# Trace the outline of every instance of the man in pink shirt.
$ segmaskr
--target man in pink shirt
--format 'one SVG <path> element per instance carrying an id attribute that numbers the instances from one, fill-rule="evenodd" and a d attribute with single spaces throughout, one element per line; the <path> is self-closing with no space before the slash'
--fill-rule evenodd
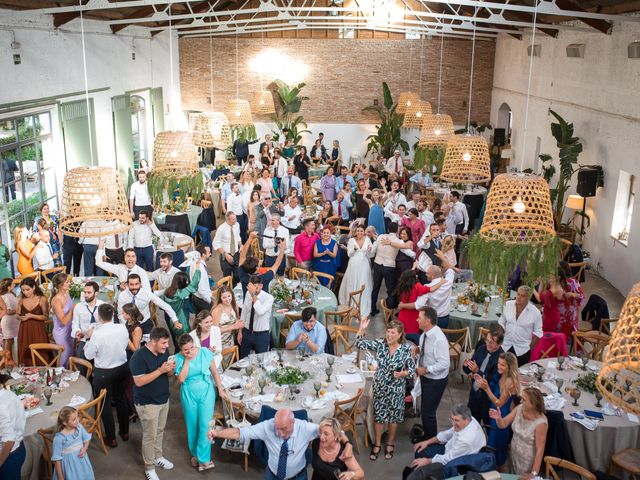
<path id="1" fill-rule="evenodd" d="M 313 251 L 316 241 L 320 238 L 319 234 L 315 231 L 316 227 L 314 219 L 308 218 L 303 223 L 303 232 L 297 236 L 294 242 L 294 253 L 296 260 L 301 268 L 304 268 L 311 271 L 313 258 Z"/>

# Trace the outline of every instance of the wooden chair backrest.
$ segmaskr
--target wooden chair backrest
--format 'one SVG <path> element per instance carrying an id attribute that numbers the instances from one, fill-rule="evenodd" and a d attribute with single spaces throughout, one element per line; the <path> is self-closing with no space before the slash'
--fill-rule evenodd
<path id="1" fill-rule="evenodd" d="M 394 311 L 394 310 L 388 307 L 387 302 L 385 298 L 384 298 L 380 301 L 381 309 L 382 309 L 385 321 L 385 324 L 387 324 L 393 319 Z"/>
<path id="2" fill-rule="evenodd" d="M 292 279 L 301 280 L 301 276 L 306 276 L 307 279 L 311 279 L 312 275 L 312 273 L 308 270 L 297 267 L 293 267 L 291 270 L 291 277 Z"/>
<path id="3" fill-rule="evenodd" d="M 483 327 L 479 327 L 478 332 L 478 340 L 480 340 L 485 339 L 488 333 L 490 333 L 490 329 L 488 328 Z"/>
<path id="4" fill-rule="evenodd" d="M 103 388 L 98 396 L 91 401 L 79 406 L 77 409 L 79 417 L 80 423 L 84 426 L 88 433 L 92 433 L 99 429 L 100 429 L 101 416 L 104 406 L 107 389 Z M 93 415 L 90 413 L 91 409 L 95 409 L 95 414 Z"/>
<path id="5" fill-rule="evenodd" d="M 610 325 L 617 323 L 619 320 L 619 318 L 614 318 L 612 319 L 601 319 L 600 325 L 598 331 L 602 334 L 607 335 L 611 335 L 613 331 L 613 330 Z"/>
<path id="6" fill-rule="evenodd" d="M 230 347 L 224 348 L 221 353 L 222 357 L 222 361 L 221 363 L 224 370 L 225 370 L 239 359 L 239 350 L 237 345 Z"/>
<path id="7" fill-rule="evenodd" d="M 48 278 L 49 275 L 52 278 L 54 274 L 61 273 L 67 273 L 66 271 L 66 267 L 64 266 L 58 266 L 60 267 L 56 267 L 49 269 L 44 270 L 40 272 L 40 277 L 42 284 L 43 287 L 47 287 L 50 282 Z"/>
<path id="8" fill-rule="evenodd" d="M 355 315 L 357 311 L 358 318 L 360 317 L 362 296 L 365 289 L 365 285 L 363 284 L 360 289 L 353 291 L 349 294 L 348 300 L 348 304 L 351 308 Z"/>
<path id="9" fill-rule="evenodd" d="M 222 277 L 221 279 L 216 282 L 217 287 L 220 288 L 223 286 L 227 286 L 228 288 L 232 290 L 233 288 L 233 277 L 229 275 L 229 276 Z"/>
<path id="10" fill-rule="evenodd" d="M 550 456 L 545 456 L 544 459 L 546 475 L 545 474 L 546 479 L 551 477 L 555 480 L 560 480 L 560 478 L 554 467 L 556 467 L 568 470 L 587 480 L 596 480 L 596 475 L 584 468 L 576 464 L 566 460 Z"/>
<path id="11" fill-rule="evenodd" d="M 352 353 L 354 347 L 355 339 L 355 335 L 359 329 L 348 325 L 335 325 L 333 329 L 335 335 L 334 342 L 334 348 L 336 356 Z M 354 334 L 353 340 L 349 339 L 350 334 Z M 339 349 L 342 345 L 342 351 Z"/>
<path id="12" fill-rule="evenodd" d="M 325 221 L 324 223 L 326 224 L 330 224 L 334 227 L 336 227 L 338 223 L 339 223 L 341 219 L 339 216 L 335 215 L 334 216 L 328 217 Z"/>
<path id="13" fill-rule="evenodd" d="M 332 320 L 334 325 L 349 325 L 352 317 L 350 309 L 344 309 L 336 311 L 324 311 L 325 325 L 328 329 Z"/>
<path id="14" fill-rule="evenodd" d="M 447 337 L 449 344 L 450 349 L 458 353 L 458 354 L 463 351 L 467 340 L 467 335 L 470 333 L 467 327 L 460 329 L 441 329 L 442 331 Z"/>
<path id="15" fill-rule="evenodd" d="M 43 459 L 47 465 L 48 474 L 48 478 L 53 478 L 53 464 L 51 458 L 53 451 L 53 439 L 55 435 L 56 431 L 55 426 L 47 429 L 38 429 L 37 432 L 43 440 L 44 448 L 42 454 Z"/>
<path id="16" fill-rule="evenodd" d="M 40 278 L 40 271 L 35 271 L 35 272 L 27 274 L 14 278 L 12 282 L 12 288 L 16 286 L 19 286 L 22 281 L 26 278 L 35 278 L 33 279 L 37 282 L 36 283 L 40 284 L 41 279 Z"/>
<path id="17" fill-rule="evenodd" d="M 348 429 L 355 430 L 357 420 L 358 408 L 364 390 L 363 388 L 359 388 L 355 396 L 341 401 L 335 401 L 334 406 L 333 418 L 336 418 L 341 424 L 344 429 Z"/>
<path id="18" fill-rule="evenodd" d="M 32 364 L 37 365 L 36 359 L 40 361 L 44 366 L 51 367 L 53 366 L 60 367 L 60 363 L 61 355 L 65 349 L 65 347 L 61 345 L 46 343 L 36 343 L 28 345 L 31 353 Z M 57 352 L 50 360 L 46 360 L 40 352 L 47 351 L 50 353 Z"/>
<path id="19" fill-rule="evenodd" d="M 90 379 L 92 375 L 93 370 L 93 366 L 91 362 L 87 360 L 73 356 L 69 357 L 69 369 L 72 371 L 80 371 L 82 375 L 82 369 L 78 368 L 78 364 L 86 369 L 85 378 Z"/>
<path id="20" fill-rule="evenodd" d="M 568 264 L 572 271 L 573 271 L 574 268 L 578 268 L 578 271 L 573 275 L 572 276 L 573 279 L 580 280 L 584 272 L 586 266 L 586 262 L 582 261 L 584 262 L 568 263 Z"/>
<path id="21" fill-rule="evenodd" d="M 327 287 L 328 289 L 332 289 L 335 279 L 335 277 L 329 274 L 321 272 L 314 271 L 313 274 L 313 278 L 314 278 L 319 282 L 320 278 L 324 278 L 328 280 L 328 284 Z"/>
<path id="22" fill-rule="evenodd" d="M 600 361 L 605 347 L 609 344 L 610 338 L 609 336 L 595 331 L 589 331 L 585 332 L 581 331 L 576 331 L 572 333 L 573 339 L 573 354 L 575 355 L 580 348 L 591 359 Z M 588 345 L 592 349 L 586 350 Z"/>

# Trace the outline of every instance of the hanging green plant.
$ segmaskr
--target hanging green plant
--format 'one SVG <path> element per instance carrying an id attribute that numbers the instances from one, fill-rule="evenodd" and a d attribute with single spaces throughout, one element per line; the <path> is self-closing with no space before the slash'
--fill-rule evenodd
<path id="1" fill-rule="evenodd" d="M 203 178 L 200 172 L 195 172 L 191 175 L 183 178 L 179 178 L 166 172 L 159 171 L 152 171 L 148 176 L 148 189 L 153 205 L 159 207 L 164 205 L 164 195 L 166 191 L 171 202 L 173 199 L 173 194 L 178 188 L 183 199 L 190 195 L 194 199 L 200 199 L 204 186 Z"/>
<path id="2" fill-rule="evenodd" d="M 549 237 L 548 243 L 532 244 L 525 243 L 511 244 L 486 238 L 480 234 L 476 234 L 464 244 L 468 249 L 471 268 L 474 272 L 474 280 L 479 283 L 504 285 L 513 271 L 519 266 L 522 273 L 521 278 L 523 284 L 532 286 L 538 278 L 543 278 L 556 274 L 560 255 L 560 240 L 556 237 Z"/>

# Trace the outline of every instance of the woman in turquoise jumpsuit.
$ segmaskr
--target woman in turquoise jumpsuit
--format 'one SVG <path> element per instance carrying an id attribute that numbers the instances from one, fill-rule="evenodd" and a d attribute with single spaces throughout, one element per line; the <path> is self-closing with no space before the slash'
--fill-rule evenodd
<path id="1" fill-rule="evenodd" d="M 191 455 L 192 466 L 197 467 L 200 472 L 215 467 L 211 459 L 211 445 L 208 438 L 209 422 L 214 416 L 215 393 L 212 376 L 223 399 L 228 399 L 214 361 L 214 354 L 208 349 L 194 346 L 192 337 L 188 334 L 182 334 L 178 340 L 180 353 L 175 356 L 176 368 L 175 372 L 181 385 L 180 391 L 182 404 L 188 436 L 188 444 Z"/>

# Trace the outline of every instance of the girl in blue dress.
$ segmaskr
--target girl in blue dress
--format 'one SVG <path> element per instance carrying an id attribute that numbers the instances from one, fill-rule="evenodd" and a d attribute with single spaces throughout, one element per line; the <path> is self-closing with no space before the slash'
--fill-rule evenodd
<path id="1" fill-rule="evenodd" d="M 474 377 L 478 388 L 483 390 L 486 394 L 491 404 L 489 408 L 499 409 L 502 417 L 506 417 L 511 411 L 515 397 L 519 396 L 520 390 L 520 386 L 518 365 L 516 356 L 513 353 L 507 352 L 499 355 L 497 366 L 498 375 L 493 376 L 490 383 L 478 374 Z M 496 462 L 499 467 L 505 464 L 507 457 L 507 452 L 510 436 L 510 430 L 498 428 L 495 418 L 491 420 L 490 424 L 491 428 L 488 433 L 487 445 L 495 449 Z"/>
<path id="2" fill-rule="evenodd" d="M 57 432 L 54 437 L 51 460 L 54 464 L 53 480 L 94 480 L 95 476 L 87 452 L 92 437 L 79 422 L 78 412 L 74 407 L 65 406 L 59 411 L 57 422 Z"/>
<path id="3" fill-rule="evenodd" d="M 192 337 L 186 332 L 179 337 L 178 342 L 180 353 L 175 356 L 176 368 L 175 372 L 181 385 L 180 392 L 184 416 L 187 429 L 189 451 L 192 457 L 190 463 L 200 471 L 207 470 L 215 466 L 211 459 L 211 445 L 208 438 L 209 422 L 214 416 L 214 406 L 216 396 L 212 379 L 213 377 L 222 398 L 228 400 L 228 396 L 221 382 L 220 376 L 214 360 L 214 353 L 207 348 L 196 347 Z"/>
<path id="4" fill-rule="evenodd" d="M 338 267 L 339 258 L 337 257 L 338 253 L 338 244 L 332 237 L 333 229 L 332 225 L 326 223 L 321 232 L 321 238 L 316 241 L 314 248 L 313 270 L 331 275 L 335 278 Z M 329 288 L 329 280 L 320 276 L 319 281 L 322 286 Z"/>
<path id="5" fill-rule="evenodd" d="M 370 205 L 368 220 L 367 225 L 375 227 L 377 235 L 385 234 L 386 232 L 384 220 L 384 209 L 382 205 L 382 200 L 383 196 L 381 191 L 378 189 L 373 189 L 370 201 L 366 196 L 365 199 Z"/>

